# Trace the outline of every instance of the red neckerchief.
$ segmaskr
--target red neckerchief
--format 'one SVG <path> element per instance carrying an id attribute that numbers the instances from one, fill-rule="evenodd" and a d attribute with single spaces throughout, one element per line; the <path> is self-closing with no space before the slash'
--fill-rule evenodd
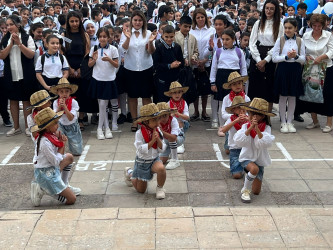
<path id="1" fill-rule="evenodd" d="M 241 122 L 237 123 L 234 124 L 234 127 L 237 131 L 241 129 L 241 126 L 247 122 L 246 120 L 245 122 Z M 238 116 L 234 114 L 231 116 L 231 120 L 232 122 L 238 118 Z"/>
<path id="2" fill-rule="evenodd" d="M 52 133 L 46 132 L 42 135 L 44 136 L 54 145 L 59 148 L 60 148 L 64 147 L 64 143 L 60 141 L 59 141 L 58 137 L 54 134 Z"/>
<path id="3" fill-rule="evenodd" d="M 143 136 L 146 143 L 148 143 L 152 140 L 153 130 L 147 126 L 143 124 L 139 124 L 141 125 L 141 131 Z M 155 149 L 157 149 L 157 141 L 151 146 Z"/>
<path id="4" fill-rule="evenodd" d="M 266 126 L 266 122 L 260 122 L 258 125 L 259 130 L 262 132 L 264 131 Z M 254 128 L 253 128 L 250 133 L 251 137 L 254 138 L 256 137 L 257 133 Z M 249 123 L 248 121 L 247 128 L 249 128 L 251 124 L 250 125 L 250 121 Z"/>
<path id="5" fill-rule="evenodd" d="M 39 111 L 39 110 L 34 109 L 32 115 L 33 119 Z"/>
<path id="6" fill-rule="evenodd" d="M 162 131 L 166 132 L 170 134 L 171 132 L 171 124 L 173 117 L 171 116 L 170 115 L 168 121 L 164 124 L 161 123 Z"/>
<path id="7" fill-rule="evenodd" d="M 66 99 L 65 103 L 69 111 L 71 111 L 72 107 L 72 100 L 75 98 L 72 97 L 70 97 Z M 60 98 L 58 98 L 57 103 L 59 107 L 59 104 Z M 59 109 L 62 110 L 63 110 L 63 108 Z"/>
<path id="8" fill-rule="evenodd" d="M 179 101 L 174 101 L 171 97 L 170 99 L 170 106 L 171 110 L 173 108 L 177 108 L 178 112 L 181 114 L 183 113 L 185 106 L 185 100 L 181 98 Z M 177 115 L 176 117 L 178 117 Z"/>
<path id="9" fill-rule="evenodd" d="M 231 90 L 229 94 L 229 98 L 232 102 L 235 96 L 242 96 L 245 101 L 245 92 L 243 91 L 238 92 L 240 93 L 235 93 L 235 92 Z"/>

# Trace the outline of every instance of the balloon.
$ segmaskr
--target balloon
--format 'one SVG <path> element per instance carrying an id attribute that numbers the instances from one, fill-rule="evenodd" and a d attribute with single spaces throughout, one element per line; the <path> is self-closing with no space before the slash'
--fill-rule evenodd
<path id="1" fill-rule="evenodd" d="M 322 9 L 321 14 L 326 14 L 324 10 L 325 9 Z"/>
<path id="2" fill-rule="evenodd" d="M 311 13 L 317 8 L 318 4 L 318 0 L 305 0 L 304 3 L 307 4 L 307 14 L 310 14 Z"/>
<path id="3" fill-rule="evenodd" d="M 321 8 L 319 4 L 315 10 L 314 9 L 312 13 L 315 14 L 320 14 L 321 12 Z"/>
<path id="4" fill-rule="evenodd" d="M 288 6 L 292 6 L 296 1 L 297 0 L 287 0 L 287 4 Z"/>
<path id="5" fill-rule="evenodd" d="M 297 7 L 299 4 L 299 2 L 294 3 L 292 6 L 294 6 L 295 10 L 295 14 L 297 14 Z"/>
<path id="6" fill-rule="evenodd" d="M 333 2 L 327 2 L 324 7 L 324 10 L 326 14 L 332 14 L 333 12 Z"/>

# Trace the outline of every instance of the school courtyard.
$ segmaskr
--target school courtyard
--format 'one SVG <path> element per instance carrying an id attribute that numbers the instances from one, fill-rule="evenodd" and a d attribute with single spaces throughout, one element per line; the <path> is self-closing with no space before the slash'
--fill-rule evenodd
<path id="1" fill-rule="evenodd" d="M 148 191 L 144 194 L 138 194 L 133 188 L 127 187 L 123 180 L 123 169 L 128 166 L 133 166 L 135 156 L 134 133 L 130 131 L 130 124 L 119 125 L 120 131 L 113 133 L 113 140 L 96 140 L 96 125 L 89 125 L 83 133 L 84 151 L 80 157 L 76 157 L 69 184 L 81 188 L 82 192 L 73 206 L 59 205 L 52 197 L 44 196 L 40 207 L 32 207 L 30 199 L 30 183 L 33 177 L 33 142 L 23 134 L 12 137 L 6 137 L 7 128 L 0 125 L 0 249 L 45 249 L 49 248 L 64 249 L 158 249 L 179 248 L 199 249 L 292 248 L 313 248 L 332 249 L 333 242 L 333 133 L 323 134 L 320 129 L 306 130 L 305 125 L 311 122 L 309 114 L 304 114 L 305 123 L 295 122 L 296 134 L 280 134 L 279 129 L 280 124 L 278 116 L 272 119 L 273 127 L 272 132 L 276 137 L 274 146 L 269 149 L 273 165 L 265 167 L 264 180 L 261 194 L 257 196 L 252 195 L 252 204 L 241 203 L 240 193 L 244 180 L 233 180 L 229 172 L 229 159 L 223 150 L 224 139 L 216 135 L 217 130 L 210 129 L 210 124 L 199 121 L 191 123 L 191 127 L 186 135 L 185 153 L 180 156 L 181 166 L 174 170 L 167 170 L 166 191 L 166 198 L 162 200 L 155 200 L 156 179 L 149 183 Z M 322 128 L 325 124 L 324 118 L 320 117 Z M 21 129 L 25 125 L 21 117 Z"/>

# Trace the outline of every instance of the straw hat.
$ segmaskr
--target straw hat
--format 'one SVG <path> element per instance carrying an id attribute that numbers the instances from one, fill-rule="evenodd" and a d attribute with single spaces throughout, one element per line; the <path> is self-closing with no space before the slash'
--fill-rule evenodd
<path id="1" fill-rule="evenodd" d="M 161 113 L 160 113 L 158 108 L 156 104 L 152 103 L 145 105 L 140 108 L 140 116 L 135 120 L 135 124 L 145 121 L 161 116 Z"/>
<path id="2" fill-rule="evenodd" d="M 167 104 L 169 103 L 164 102 L 160 102 L 155 105 L 158 107 L 159 111 L 161 114 L 161 115 L 168 114 L 172 114 L 177 112 L 177 108 L 173 108 L 171 109 L 169 105 Z"/>
<path id="3" fill-rule="evenodd" d="M 169 96 L 167 97 L 171 97 L 171 93 L 176 92 L 174 91 L 182 90 L 184 94 L 185 93 L 188 91 L 189 87 L 183 87 L 179 82 L 175 81 L 173 82 L 171 82 L 171 84 L 169 88 L 169 91 L 165 92 L 164 91 L 164 95 Z"/>
<path id="4" fill-rule="evenodd" d="M 31 131 L 32 133 L 41 131 L 52 125 L 56 122 L 57 122 L 59 118 L 63 115 L 64 111 L 57 112 L 57 113 L 52 110 L 52 109 L 48 107 L 38 112 L 34 118 L 36 125 L 31 128 Z"/>
<path id="5" fill-rule="evenodd" d="M 58 83 L 59 84 L 51 86 L 50 91 L 53 94 L 57 95 L 57 90 L 63 88 L 67 88 L 71 89 L 71 94 L 73 94 L 77 91 L 78 87 L 78 85 L 74 84 L 70 84 L 68 80 L 65 78 L 61 78 Z"/>
<path id="6" fill-rule="evenodd" d="M 31 106 L 27 107 L 26 110 L 29 110 L 35 108 L 40 107 L 47 103 L 47 102 L 56 98 L 56 96 L 52 98 L 46 90 L 41 90 L 32 94 L 30 98 L 30 102 Z"/>
<path id="7" fill-rule="evenodd" d="M 250 103 L 249 105 L 245 105 L 241 107 L 246 110 L 263 114 L 269 116 L 276 116 L 276 114 L 268 112 L 269 103 L 265 100 L 261 98 L 254 98 Z"/>
<path id="8" fill-rule="evenodd" d="M 225 109 L 226 111 L 227 112 L 231 114 L 233 114 L 232 110 L 235 108 L 240 107 L 246 105 L 245 101 L 242 96 L 235 96 L 232 102 L 231 106 L 230 106 Z"/>
<path id="9" fill-rule="evenodd" d="M 230 73 L 228 78 L 228 82 L 223 84 L 223 88 L 226 89 L 230 89 L 231 84 L 235 82 L 242 81 L 243 83 L 247 81 L 248 80 L 248 76 L 241 76 L 237 71 L 233 71 L 235 72 Z"/>

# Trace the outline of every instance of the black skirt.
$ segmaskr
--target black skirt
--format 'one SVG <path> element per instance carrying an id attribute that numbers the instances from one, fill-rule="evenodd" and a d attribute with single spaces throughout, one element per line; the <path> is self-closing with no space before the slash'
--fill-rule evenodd
<path id="1" fill-rule="evenodd" d="M 264 99 L 269 102 L 278 102 L 278 100 L 274 94 L 274 76 L 275 72 L 276 64 L 271 61 L 265 65 L 265 71 L 261 72 L 256 66 L 257 62 L 253 59 L 251 59 L 249 71 L 249 80 L 248 95 L 251 100 L 256 97 Z M 261 59 L 264 59 L 267 55 L 268 51 L 273 47 L 269 46 L 258 46 L 259 51 Z"/>
<path id="2" fill-rule="evenodd" d="M 117 88 L 118 94 L 119 95 L 124 94 L 122 93 L 127 93 L 126 87 L 125 74 L 124 66 L 122 65 L 120 65 L 119 69 L 116 75 L 116 80 L 115 80 Z"/>
<path id="3" fill-rule="evenodd" d="M 229 69 L 218 69 L 217 72 L 216 77 L 216 81 L 215 83 L 217 88 L 217 92 L 214 93 L 214 100 L 223 101 L 223 98 L 230 93 L 230 89 L 225 89 L 223 88 L 223 84 L 228 82 L 228 78 L 230 74 L 231 73 L 237 71 L 238 73 L 240 72 L 239 70 Z"/>
<path id="4" fill-rule="evenodd" d="M 34 83 L 36 82 L 31 81 L 31 85 L 27 84 L 28 82 L 29 81 L 24 81 L 24 79 L 23 79 L 19 81 L 6 82 L 5 84 L 5 88 L 7 92 L 7 95 L 9 100 L 22 101 L 28 101 L 30 100 L 30 96 L 35 92 L 39 90 L 37 84 Z"/>
<path id="5" fill-rule="evenodd" d="M 153 82 L 153 75 L 154 71 L 152 67 L 142 71 L 132 71 L 125 68 L 124 69 L 126 88 L 128 95 L 129 98 L 149 98 L 152 96 L 153 92 L 154 83 Z"/>
<path id="6" fill-rule="evenodd" d="M 303 101 L 299 100 L 300 106 L 301 111 L 303 112 L 314 113 L 326 116 L 333 116 L 333 103 L 332 99 L 333 95 L 333 66 L 327 68 L 326 73 L 326 78 L 325 76 L 323 91 L 324 103 L 315 103 Z"/>
<path id="7" fill-rule="evenodd" d="M 277 66 L 275 74 L 275 84 L 274 88 L 275 94 L 277 97 L 282 96 L 293 96 L 298 97 L 304 94 L 304 90 L 302 82 L 302 65 L 299 63 L 295 62 L 291 63 L 285 62 L 280 62 Z"/>
<path id="8" fill-rule="evenodd" d="M 61 78 L 47 78 L 46 76 L 42 75 L 43 78 L 47 85 L 50 86 L 57 85 L 60 79 Z M 40 90 L 44 90 L 44 88 L 39 82 L 39 88 Z M 52 98 L 54 96 L 54 94 L 50 92 L 51 93 L 49 93 Z"/>
<path id="9" fill-rule="evenodd" d="M 201 72 L 197 69 L 199 68 L 194 68 L 193 72 L 194 74 L 197 86 L 198 97 L 199 96 L 204 96 L 212 94 L 210 80 L 209 81 L 210 71 L 210 67 L 205 67 L 205 71 Z"/>
<path id="10" fill-rule="evenodd" d="M 118 97 L 117 89 L 115 81 L 99 81 L 92 77 L 90 85 L 88 89 L 88 95 L 93 99 L 109 100 L 113 99 L 117 99 Z"/>

